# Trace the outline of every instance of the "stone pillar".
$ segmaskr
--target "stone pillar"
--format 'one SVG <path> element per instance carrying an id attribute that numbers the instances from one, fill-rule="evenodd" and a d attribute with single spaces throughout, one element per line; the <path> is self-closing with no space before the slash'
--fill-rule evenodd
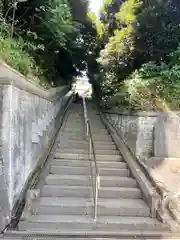
<path id="1" fill-rule="evenodd" d="M 153 146 L 154 138 L 153 140 L 154 128 L 154 124 L 156 120 L 156 117 L 144 116 L 142 117 L 138 117 L 138 128 L 136 146 L 136 156 L 143 161 L 147 161 L 148 159 L 154 155 L 153 151 Z"/>
<path id="2" fill-rule="evenodd" d="M 170 112 L 168 113 L 161 113 L 157 119 L 155 125 L 155 130 L 154 149 L 154 156 L 157 157 L 176 158 L 180 158 L 180 118 L 177 113 L 174 113 Z"/>

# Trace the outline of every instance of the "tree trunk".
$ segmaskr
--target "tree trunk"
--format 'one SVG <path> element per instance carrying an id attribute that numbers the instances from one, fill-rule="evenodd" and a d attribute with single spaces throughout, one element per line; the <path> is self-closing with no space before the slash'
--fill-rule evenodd
<path id="1" fill-rule="evenodd" d="M 9 2 L 8 0 L 2 0 L 2 11 L 3 17 L 5 17 L 8 10 Z"/>

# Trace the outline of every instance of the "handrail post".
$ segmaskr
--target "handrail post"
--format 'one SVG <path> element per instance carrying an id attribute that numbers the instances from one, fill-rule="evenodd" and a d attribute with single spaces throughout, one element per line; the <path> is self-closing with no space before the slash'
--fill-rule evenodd
<path id="1" fill-rule="evenodd" d="M 86 130 L 87 138 L 89 136 L 89 132 L 88 123 L 89 120 L 87 118 L 86 123 Z"/>
<path id="2" fill-rule="evenodd" d="M 95 185 L 96 183 L 95 194 L 95 200 L 94 213 L 94 219 L 96 222 L 97 218 L 97 208 L 98 194 L 98 180 L 96 176 L 96 181 Z"/>
<path id="3" fill-rule="evenodd" d="M 90 137 L 89 140 L 89 160 L 92 161 L 92 141 Z"/>

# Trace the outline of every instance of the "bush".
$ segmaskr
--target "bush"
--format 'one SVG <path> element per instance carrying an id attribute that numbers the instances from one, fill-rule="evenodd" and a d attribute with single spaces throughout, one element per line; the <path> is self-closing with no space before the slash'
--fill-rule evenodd
<path id="1" fill-rule="evenodd" d="M 131 108 L 143 110 L 160 110 L 164 111 L 168 109 L 175 110 L 180 109 L 180 88 L 179 84 L 180 74 L 180 67 L 179 63 L 180 59 L 180 48 L 168 55 L 166 63 L 162 62 L 159 64 L 152 62 L 145 64 L 137 71 L 130 75 L 128 79 L 124 81 L 127 91 L 129 95 L 129 101 Z"/>
<path id="2" fill-rule="evenodd" d="M 43 77 L 44 73 L 44 72 L 37 64 L 35 60 L 31 54 L 29 52 L 30 47 L 29 46 L 33 45 L 29 42 L 25 42 L 22 38 L 17 36 L 12 38 L 11 39 L 9 34 L 11 30 L 11 26 L 7 23 L 1 19 L 0 24 L 0 59 L 2 60 L 14 69 L 26 76 L 36 85 L 40 85 L 45 88 L 49 88 L 50 86 L 46 78 Z M 33 51 L 32 47 L 31 46 L 31 51 Z"/>
<path id="3" fill-rule="evenodd" d="M 178 109 L 180 105 L 179 97 L 180 93 L 179 81 L 180 77 L 180 48 L 177 49 L 180 41 L 180 3 L 176 0 L 167 0 L 161 1 L 157 0 L 149 1 L 131 0 L 121 1 L 120 9 L 113 12 L 113 18 L 105 18 L 101 20 L 104 25 L 110 25 L 115 22 L 113 33 L 108 35 L 108 41 L 103 42 L 103 37 L 97 40 L 102 42 L 98 60 L 100 66 L 103 70 L 103 77 L 100 83 L 102 94 L 101 98 L 103 107 L 111 107 L 123 105 L 127 108 L 145 110 L 163 110 L 167 107 L 174 109 Z M 106 15 L 108 14 L 105 7 Z"/>
<path id="4" fill-rule="evenodd" d="M 0 40 L 0 56 L 2 59 L 3 60 L 12 67 L 23 74 L 26 75 L 31 74 L 29 73 L 37 74 L 34 61 L 23 49 L 23 47 L 19 41 L 12 39 L 5 38 L 1 37 Z"/>

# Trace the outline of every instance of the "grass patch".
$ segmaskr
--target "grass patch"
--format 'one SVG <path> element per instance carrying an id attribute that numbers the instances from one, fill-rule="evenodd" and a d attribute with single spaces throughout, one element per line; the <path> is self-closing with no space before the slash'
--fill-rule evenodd
<path id="1" fill-rule="evenodd" d="M 23 40 L 20 38 L 9 38 L 4 36 L 0 36 L 0 58 L 5 62 L 11 67 L 27 77 L 30 77 L 30 80 L 33 84 L 42 86 L 44 88 L 49 88 L 51 87 L 47 80 L 43 76 L 43 72 L 37 65 L 35 61 L 32 56 L 31 56 L 25 51 L 24 44 Z"/>
<path id="2" fill-rule="evenodd" d="M 38 70 L 36 67 L 35 61 L 34 60 L 28 53 L 23 50 L 23 43 L 20 41 L 16 41 L 18 40 L 8 38 L 0 37 L 0 55 L 1 59 L 5 61 L 5 62 L 13 68 L 21 73 L 26 76 L 29 74 L 33 74 L 37 75 L 38 74 Z"/>

